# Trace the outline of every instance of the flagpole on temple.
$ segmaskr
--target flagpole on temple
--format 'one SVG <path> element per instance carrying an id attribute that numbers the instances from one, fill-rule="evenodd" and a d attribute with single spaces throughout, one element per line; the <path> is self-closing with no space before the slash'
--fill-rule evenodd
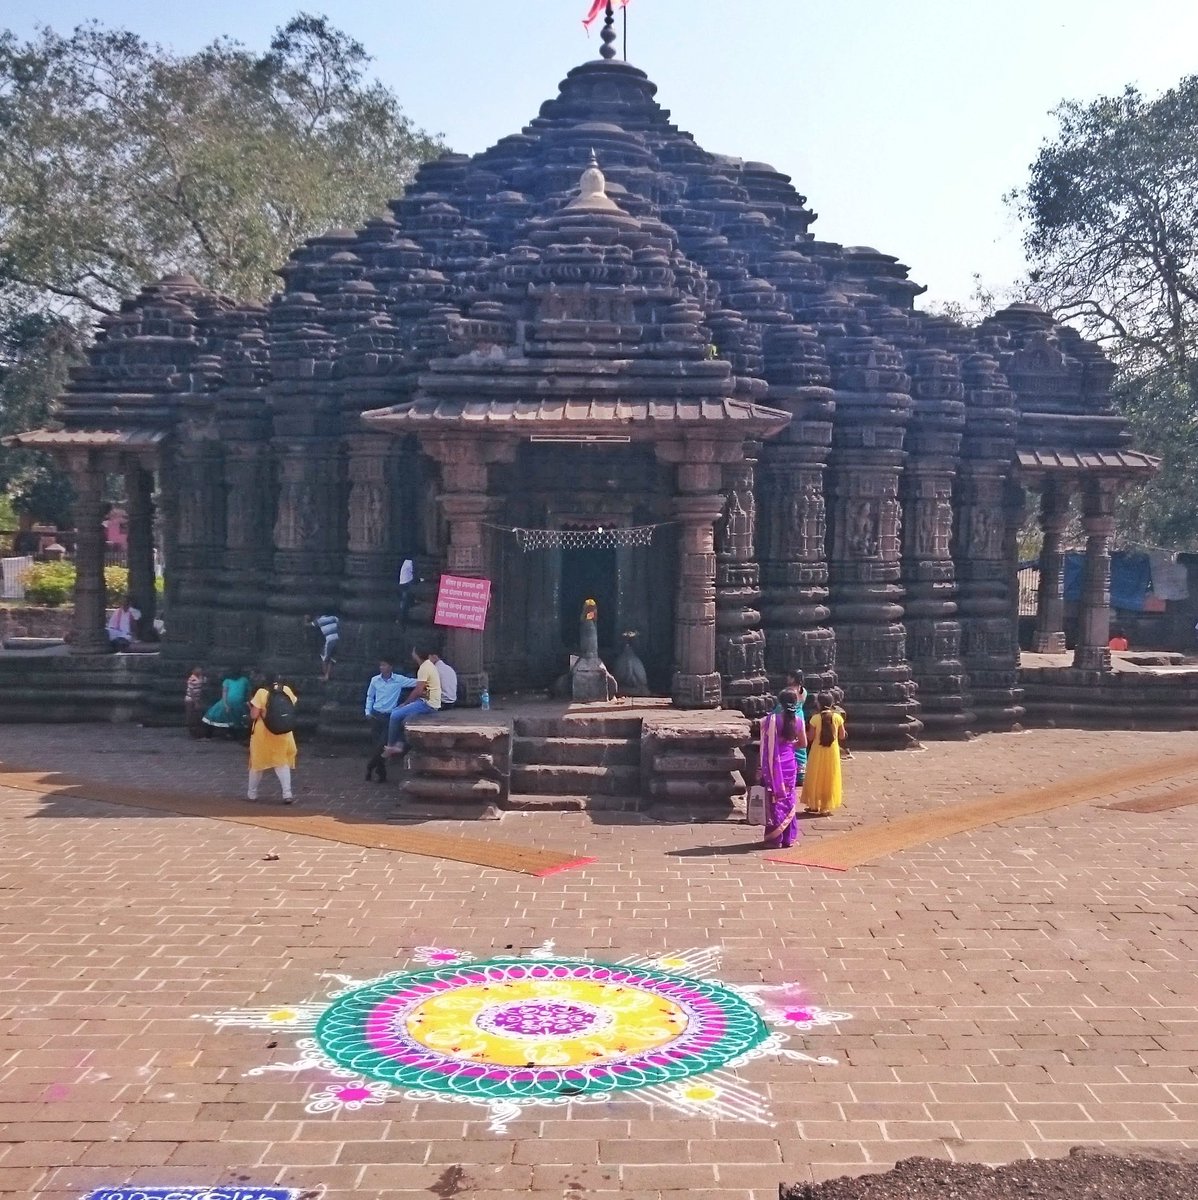
<path id="1" fill-rule="evenodd" d="M 623 18 L 623 59 L 627 64 L 628 58 L 627 40 L 628 34 L 628 5 L 624 4 L 622 12 Z"/>

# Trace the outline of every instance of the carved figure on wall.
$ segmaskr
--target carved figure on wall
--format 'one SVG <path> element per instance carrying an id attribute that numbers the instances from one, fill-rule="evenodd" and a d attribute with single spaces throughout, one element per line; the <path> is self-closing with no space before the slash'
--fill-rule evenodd
<path id="1" fill-rule="evenodd" d="M 915 544 L 914 550 L 916 558 L 925 559 L 935 557 L 936 533 L 936 515 L 931 504 L 925 501 L 916 503 Z"/>
<path id="2" fill-rule="evenodd" d="M 720 524 L 718 544 L 720 556 L 736 559 L 750 558 L 751 540 L 751 517 L 743 503 L 739 492 L 733 491 L 729 495 L 726 507 Z"/>
<path id="3" fill-rule="evenodd" d="M 878 515 L 874 500 L 863 500 L 855 503 L 850 511 L 848 549 L 852 554 L 863 557 L 875 557 L 879 552 Z"/>
<path id="4" fill-rule="evenodd" d="M 973 555 L 987 556 L 991 548 L 992 533 L 994 526 L 991 513 L 988 508 L 981 505 L 975 505 L 972 509 L 970 515 L 970 538 L 969 549 Z"/>

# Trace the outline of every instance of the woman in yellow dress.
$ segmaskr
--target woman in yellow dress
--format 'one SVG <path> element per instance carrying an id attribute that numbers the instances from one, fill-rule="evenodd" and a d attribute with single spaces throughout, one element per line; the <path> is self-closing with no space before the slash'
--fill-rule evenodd
<path id="1" fill-rule="evenodd" d="M 273 675 L 252 696 L 250 702 L 250 714 L 252 725 L 249 752 L 249 771 L 247 800 L 257 801 L 260 781 L 266 771 L 273 770 L 281 785 L 283 804 L 293 803 L 291 772 L 296 763 L 297 747 L 294 732 L 294 714 L 297 698 L 293 690 L 279 679 L 277 675 Z M 273 693 L 280 695 L 270 722 L 276 727 L 291 726 L 284 732 L 272 732 L 267 725 L 267 711 Z"/>
<path id="2" fill-rule="evenodd" d="M 821 692 L 817 698 L 818 710 L 809 721 L 808 758 L 802 793 L 802 802 L 807 813 L 829 815 L 842 804 L 842 777 L 840 745 L 844 740 L 844 717 L 834 711 L 833 698 L 829 692 Z"/>

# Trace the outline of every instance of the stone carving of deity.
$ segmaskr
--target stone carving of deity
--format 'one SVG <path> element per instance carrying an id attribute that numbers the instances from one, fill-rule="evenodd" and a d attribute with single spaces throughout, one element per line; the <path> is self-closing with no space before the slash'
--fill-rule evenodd
<path id="1" fill-rule="evenodd" d="M 849 507 L 848 538 L 848 550 L 854 555 L 861 557 L 875 557 L 879 551 L 879 540 L 878 531 L 879 517 L 874 500 L 859 500 Z"/>

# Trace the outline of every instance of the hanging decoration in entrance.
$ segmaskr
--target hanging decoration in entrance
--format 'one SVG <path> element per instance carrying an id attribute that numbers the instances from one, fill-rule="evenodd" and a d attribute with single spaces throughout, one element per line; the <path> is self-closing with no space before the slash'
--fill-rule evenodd
<path id="1" fill-rule="evenodd" d="M 522 552 L 551 549 L 565 549 L 570 550 L 633 547 L 646 547 L 652 544 L 654 534 L 661 524 L 632 527 L 600 527 L 593 529 L 538 529 L 493 527 L 515 536 Z"/>
<path id="2" fill-rule="evenodd" d="M 789 1048 L 786 1027 L 806 1033 L 850 1018 L 803 1003 L 796 988 L 729 984 L 714 977 L 719 961 L 718 949 L 695 949 L 662 956 L 633 956 L 612 964 L 555 955 L 551 942 L 527 956 L 502 956 L 476 961 L 468 953 L 428 946 L 416 951 L 417 968 L 363 981 L 334 976 L 344 984 L 323 1003 L 221 1013 L 209 1018 L 218 1024 L 277 1030 L 288 1025 L 311 1036 L 298 1040 L 301 1060 L 253 1068 L 248 1075 L 315 1070 L 327 1076 L 325 1085 L 308 1096 L 307 1111 L 316 1113 L 378 1105 L 395 1096 L 420 1101 L 464 1102 L 487 1109 L 491 1131 L 501 1133 L 529 1106 L 609 1105 L 625 1099 L 666 1106 L 682 1115 L 770 1124 L 765 1098 L 739 1078 L 735 1068 L 762 1056 L 830 1066 L 836 1060 Z"/>

